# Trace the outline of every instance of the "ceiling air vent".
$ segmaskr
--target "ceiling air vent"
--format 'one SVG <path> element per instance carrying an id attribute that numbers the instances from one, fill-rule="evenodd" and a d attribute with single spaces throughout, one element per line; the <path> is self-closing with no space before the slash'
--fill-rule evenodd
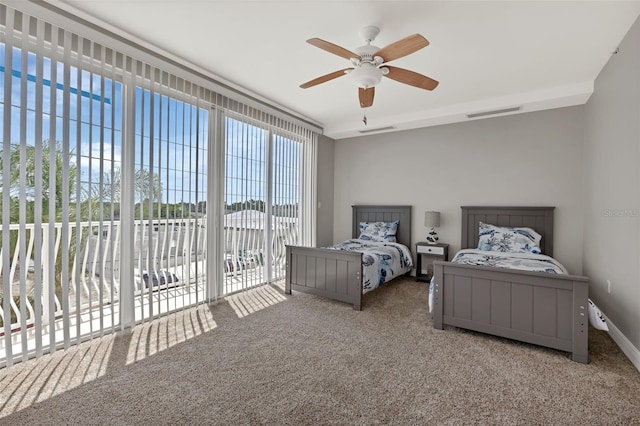
<path id="1" fill-rule="evenodd" d="M 383 131 L 396 129 L 392 126 L 385 126 L 387 127 L 376 128 L 374 129 L 358 130 L 359 133 L 364 134 L 369 133 Z"/>
<path id="2" fill-rule="evenodd" d="M 521 106 L 517 106 L 519 107 L 514 107 L 496 110 L 487 111 L 468 114 L 467 115 L 468 118 L 474 118 L 487 116 L 506 113 L 519 111 L 521 108 Z"/>

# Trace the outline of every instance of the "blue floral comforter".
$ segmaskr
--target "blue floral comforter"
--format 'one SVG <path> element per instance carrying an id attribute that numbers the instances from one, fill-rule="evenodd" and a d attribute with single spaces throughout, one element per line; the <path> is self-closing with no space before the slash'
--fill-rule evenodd
<path id="1" fill-rule="evenodd" d="M 382 284 L 411 270 L 413 265 L 411 253 L 408 247 L 398 243 L 386 242 L 378 242 L 356 239 L 351 239 L 335 245 L 325 248 L 338 250 L 363 253 L 363 294 L 378 287 Z"/>
<path id="2" fill-rule="evenodd" d="M 524 253 L 509 253 L 471 249 L 463 249 L 457 253 L 451 262 L 464 264 L 486 266 L 506 268 L 529 271 L 562 274 L 568 274 L 566 268 L 553 258 L 542 254 Z"/>

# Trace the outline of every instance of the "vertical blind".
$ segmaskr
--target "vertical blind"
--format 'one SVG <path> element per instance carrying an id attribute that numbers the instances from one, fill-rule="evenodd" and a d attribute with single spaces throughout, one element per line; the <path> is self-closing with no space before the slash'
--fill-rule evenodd
<path id="1" fill-rule="evenodd" d="M 315 213 L 315 185 L 316 167 L 303 168 L 302 163 L 316 161 L 317 149 L 317 137 L 311 132 L 254 109 L 226 99 L 217 107 L 225 109 L 224 134 L 225 146 L 224 227 L 225 255 L 224 270 L 224 293 L 228 294 L 268 282 L 284 278 L 285 268 L 285 246 L 299 244 L 311 246 L 315 244 L 315 216 L 303 213 L 308 209 Z"/>
<path id="2" fill-rule="evenodd" d="M 153 319 L 159 315 L 204 301 L 206 273 L 206 196 L 208 128 L 208 108 L 200 107 L 199 88 L 173 76 L 144 64 L 138 63 L 143 75 L 150 75 L 151 79 L 143 79 L 135 87 L 135 148 L 133 177 L 134 195 L 134 289 L 137 320 Z"/>
<path id="3" fill-rule="evenodd" d="M 114 178 L 123 133 L 117 111 L 122 109 L 122 82 L 112 66 L 116 53 L 81 37 L 3 6 L 0 15 L 4 31 L 0 44 L 2 84 L 0 91 L 2 111 L 2 259 L 1 263 L 2 285 L 2 327 L 4 359 L 9 366 L 17 355 L 22 360 L 64 347 L 114 328 L 119 323 L 115 305 L 118 299 L 117 279 L 112 268 L 120 236 L 116 223 L 115 206 L 108 196 L 117 184 Z"/>
<path id="4" fill-rule="evenodd" d="M 0 365 L 9 365 L 190 306 L 284 277 L 284 244 L 315 244 L 315 193 L 317 137 L 313 131 L 191 82 L 188 75 L 176 75 L 85 37 L 4 5 L 0 5 L 0 183 L 2 219 L 0 245 Z"/>

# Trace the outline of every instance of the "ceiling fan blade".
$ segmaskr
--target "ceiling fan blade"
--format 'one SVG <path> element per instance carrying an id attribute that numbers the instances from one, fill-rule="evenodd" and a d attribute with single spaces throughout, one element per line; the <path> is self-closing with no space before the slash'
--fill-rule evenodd
<path id="1" fill-rule="evenodd" d="M 353 69 L 354 68 L 347 68 L 330 73 L 314 79 L 300 85 L 300 87 L 304 89 L 326 82 L 344 75 L 346 75 L 346 71 Z"/>
<path id="2" fill-rule="evenodd" d="M 372 106 L 374 98 L 375 92 L 375 88 L 373 87 L 369 87 L 371 88 L 359 88 L 359 99 L 361 108 L 366 108 Z"/>
<path id="3" fill-rule="evenodd" d="M 429 42 L 421 34 L 416 34 L 409 36 L 384 47 L 374 54 L 374 56 L 379 56 L 383 58 L 384 62 L 388 62 L 405 56 L 410 54 L 429 45 Z"/>
<path id="4" fill-rule="evenodd" d="M 384 65 L 389 69 L 389 73 L 385 75 L 387 77 L 396 81 L 427 90 L 434 90 L 438 86 L 439 82 L 421 74 L 401 68 Z"/>
<path id="5" fill-rule="evenodd" d="M 360 56 L 346 49 L 334 44 L 318 38 L 314 38 L 307 40 L 307 44 L 308 43 L 319 48 L 331 53 L 349 60 L 352 58 L 361 59 Z"/>

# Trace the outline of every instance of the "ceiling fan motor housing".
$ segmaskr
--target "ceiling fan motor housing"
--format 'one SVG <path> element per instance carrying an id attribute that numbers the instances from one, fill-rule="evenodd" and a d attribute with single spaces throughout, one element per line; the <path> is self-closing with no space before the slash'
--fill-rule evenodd
<path id="1" fill-rule="evenodd" d="M 365 45 L 359 47 L 355 49 L 355 53 L 357 53 L 361 58 L 361 62 L 372 62 L 374 59 L 374 54 L 380 50 L 380 47 L 373 45 Z"/>

